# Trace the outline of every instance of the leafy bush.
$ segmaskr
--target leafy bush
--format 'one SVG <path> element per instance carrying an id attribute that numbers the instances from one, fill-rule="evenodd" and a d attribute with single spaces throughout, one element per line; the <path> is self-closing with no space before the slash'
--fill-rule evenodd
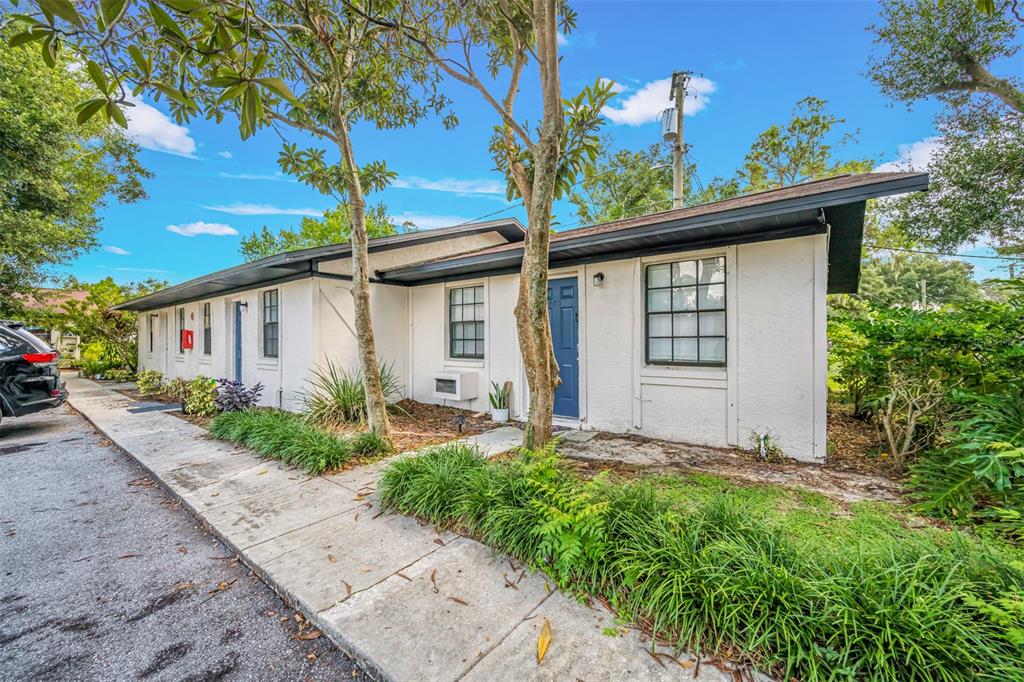
<path id="1" fill-rule="evenodd" d="M 553 451 L 527 452 L 514 460 L 489 462 L 465 445 L 445 445 L 419 457 L 395 461 L 384 471 L 379 488 L 384 506 L 461 529 L 553 576 L 562 588 L 604 597 L 622 618 L 641 623 L 680 647 L 739 655 L 781 679 L 872 679 L 929 680 L 1021 679 L 1024 669 L 1019 647 L 1024 640 L 1024 561 L 1003 546 L 931 529 L 911 531 L 892 521 L 877 532 L 863 532 L 863 514 L 852 519 L 826 513 L 828 533 L 816 527 L 819 517 L 802 532 L 793 533 L 739 495 L 728 484 L 699 496 L 668 497 L 652 479 L 625 483 L 600 476 L 585 482 L 563 468 Z"/>
<path id="2" fill-rule="evenodd" d="M 332 361 L 327 360 L 325 367 L 319 367 L 313 370 L 309 389 L 303 390 L 300 394 L 306 416 L 311 424 L 323 427 L 363 423 L 366 419 L 366 406 L 365 391 L 360 371 L 349 372 L 338 368 Z M 386 399 L 394 398 L 401 395 L 402 385 L 393 369 L 393 364 L 381 364 L 379 368 L 380 383 Z M 392 404 L 390 409 L 401 409 Z"/>
<path id="3" fill-rule="evenodd" d="M 262 384 L 258 382 L 250 388 L 246 388 L 242 382 L 222 378 L 217 381 L 215 401 L 217 408 L 223 412 L 235 412 L 244 410 L 255 406 L 258 402 L 263 389 Z"/>
<path id="4" fill-rule="evenodd" d="M 92 377 L 104 375 L 110 367 L 109 363 L 102 360 L 82 360 L 79 365 L 79 371 L 82 376 L 87 377 Z"/>
<path id="5" fill-rule="evenodd" d="M 1002 394 L 987 396 L 962 395 L 958 420 L 950 424 L 941 448 L 927 454 L 921 463 L 911 467 L 910 483 L 920 511 L 955 521 L 990 524 L 1018 540 L 1024 540 L 1024 391 L 1018 389 Z"/>
<path id="6" fill-rule="evenodd" d="M 162 392 L 164 387 L 163 380 L 163 374 L 157 370 L 140 370 L 136 375 L 136 385 L 139 392 L 144 395 L 148 395 Z"/>
<path id="7" fill-rule="evenodd" d="M 186 398 L 183 404 L 183 413 L 199 416 L 211 416 L 218 411 L 215 400 L 216 394 L 216 381 L 207 376 L 199 375 L 189 382 Z"/>
<path id="8" fill-rule="evenodd" d="M 189 380 L 179 377 L 175 377 L 165 384 L 164 394 L 176 402 L 180 403 L 184 406 L 188 399 L 190 389 L 189 384 Z"/>
<path id="9" fill-rule="evenodd" d="M 350 438 L 350 442 L 353 452 L 358 455 L 365 456 L 385 455 L 393 452 L 393 446 L 389 440 L 375 431 L 364 431 Z"/>
<path id="10" fill-rule="evenodd" d="M 351 439 L 341 438 L 321 430 L 309 424 L 299 415 L 278 410 L 264 409 L 249 409 L 241 411 L 224 412 L 216 416 L 210 424 L 210 432 L 214 437 L 235 442 L 250 448 L 263 455 L 301 468 L 312 476 L 344 466 L 354 455 L 366 455 L 387 454 L 387 451 L 373 451 L 372 446 L 373 440 L 362 435 Z"/>
<path id="11" fill-rule="evenodd" d="M 104 378 L 118 382 L 127 382 L 132 381 L 134 374 L 131 369 L 121 368 L 114 369 L 109 369 L 104 372 Z"/>

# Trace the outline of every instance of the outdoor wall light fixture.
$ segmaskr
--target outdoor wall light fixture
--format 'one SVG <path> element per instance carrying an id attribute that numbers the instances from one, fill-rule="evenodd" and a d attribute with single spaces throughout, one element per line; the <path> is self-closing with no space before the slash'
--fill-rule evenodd
<path id="1" fill-rule="evenodd" d="M 593 285 L 596 287 L 602 287 L 604 280 L 605 276 L 604 276 L 603 272 L 599 272 L 593 275 Z"/>
<path id="2" fill-rule="evenodd" d="M 244 312 L 247 312 L 248 307 L 248 303 L 245 301 L 243 301 L 238 304 L 240 310 Z"/>

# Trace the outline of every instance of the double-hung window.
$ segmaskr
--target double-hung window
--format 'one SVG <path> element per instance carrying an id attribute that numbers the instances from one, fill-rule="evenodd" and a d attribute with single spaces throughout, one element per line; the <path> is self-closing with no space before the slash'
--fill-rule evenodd
<path id="1" fill-rule="evenodd" d="M 725 257 L 714 257 L 646 266 L 645 283 L 645 324 L 646 360 L 648 364 L 675 364 L 726 365 L 726 312 Z"/>
<path id="2" fill-rule="evenodd" d="M 177 326 L 178 338 L 178 350 L 179 354 L 184 354 L 185 350 L 184 345 L 184 336 L 183 332 L 185 328 L 185 311 L 183 307 L 178 309 L 178 322 Z"/>
<path id="3" fill-rule="evenodd" d="M 277 358 L 279 354 L 279 313 L 278 290 L 274 289 L 262 292 L 262 325 L 263 347 L 263 356 L 267 358 Z"/>
<path id="4" fill-rule="evenodd" d="M 449 357 L 455 359 L 484 359 L 484 286 L 478 285 L 448 289 L 449 319 Z"/>
<path id="5" fill-rule="evenodd" d="M 149 314 L 148 319 L 148 345 L 149 353 L 154 353 L 155 329 L 157 322 L 158 315 Z"/>
<path id="6" fill-rule="evenodd" d="M 203 303 L 203 351 L 204 355 L 212 355 L 212 329 L 211 306 L 209 302 Z"/>

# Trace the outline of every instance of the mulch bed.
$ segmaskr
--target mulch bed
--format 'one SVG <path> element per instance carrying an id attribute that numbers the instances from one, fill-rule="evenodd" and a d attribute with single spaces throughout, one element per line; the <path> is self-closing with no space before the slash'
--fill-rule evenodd
<path id="1" fill-rule="evenodd" d="M 884 440 L 870 421 L 854 417 L 847 406 L 830 404 L 828 413 L 827 436 L 830 450 L 824 467 L 839 471 L 848 471 L 871 475 L 879 475 L 891 478 L 899 478 L 892 466 L 891 460 L 884 455 Z"/>
<path id="2" fill-rule="evenodd" d="M 432 445 L 438 445 L 463 436 L 477 434 L 500 426 L 492 422 L 487 414 L 450 407 L 424 403 L 407 399 L 396 403 L 403 412 L 395 411 L 391 413 L 392 438 L 397 452 L 405 452 Z M 454 419 L 461 415 L 465 420 L 461 433 Z M 357 429 L 343 429 L 342 432 Z"/>

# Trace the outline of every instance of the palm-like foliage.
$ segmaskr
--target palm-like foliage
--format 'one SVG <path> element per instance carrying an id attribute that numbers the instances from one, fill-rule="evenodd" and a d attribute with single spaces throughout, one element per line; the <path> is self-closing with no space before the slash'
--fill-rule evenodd
<path id="1" fill-rule="evenodd" d="M 344 424 L 360 424 L 366 422 L 366 395 L 361 373 L 357 370 L 351 372 L 338 368 L 331 360 L 327 360 L 324 366 L 315 368 L 308 382 L 310 387 L 299 393 L 307 420 L 314 425 L 327 428 Z M 384 397 L 391 401 L 401 396 L 403 387 L 391 364 L 381 363 L 378 369 Z M 388 409 L 401 410 L 398 406 L 391 402 Z"/>

